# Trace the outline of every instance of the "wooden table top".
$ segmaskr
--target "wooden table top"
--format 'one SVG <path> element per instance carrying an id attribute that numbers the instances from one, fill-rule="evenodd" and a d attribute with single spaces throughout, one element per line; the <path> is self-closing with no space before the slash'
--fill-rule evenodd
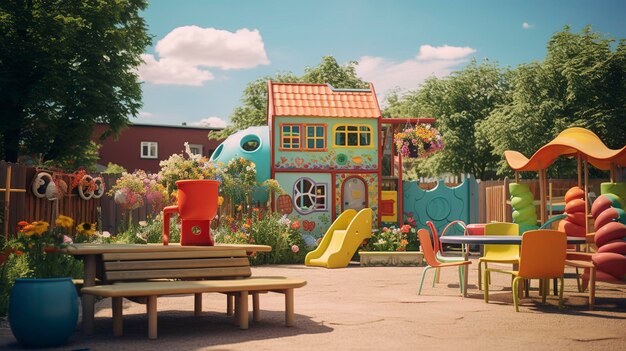
<path id="1" fill-rule="evenodd" d="M 187 251 L 191 250 L 206 251 L 239 249 L 244 250 L 249 253 L 258 252 L 269 252 L 272 250 L 271 246 L 265 245 L 243 244 L 217 244 L 214 246 L 182 246 L 176 243 L 170 243 L 169 245 L 155 244 L 107 244 L 85 243 L 73 244 L 61 250 L 62 252 L 73 255 L 87 255 L 109 253 L 138 252 L 165 251 Z"/>

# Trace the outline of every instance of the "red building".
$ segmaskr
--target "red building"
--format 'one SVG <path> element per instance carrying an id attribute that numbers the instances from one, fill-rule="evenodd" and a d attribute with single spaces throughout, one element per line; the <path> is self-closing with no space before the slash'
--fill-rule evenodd
<path id="1" fill-rule="evenodd" d="M 99 153 L 100 159 L 97 165 L 106 167 L 109 162 L 122 166 L 130 172 L 139 169 L 155 173 L 160 170 L 159 162 L 168 158 L 173 154 L 184 152 L 184 143 L 189 142 L 192 152 L 209 157 L 222 140 L 210 140 L 206 137 L 211 130 L 221 130 L 217 128 L 198 127 L 188 126 L 132 124 L 118 135 L 117 141 L 112 136 L 101 142 Z M 99 135 L 106 129 L 106 125 L 100 124 L 94 129 L 94 135 Z"/>

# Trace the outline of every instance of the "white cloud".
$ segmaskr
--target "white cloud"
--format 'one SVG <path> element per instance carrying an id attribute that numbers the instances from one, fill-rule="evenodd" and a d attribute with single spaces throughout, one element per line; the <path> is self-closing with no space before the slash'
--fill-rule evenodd
<path id="1" fill-rule="evenodd" d="M 527 22 L 523 22 L 522 24 L 522 28 L 527 29 L 533 28 L 535 26 Z"/>
<path id="2" fill-rule="evenodd" d="M 147 54 L 141 55 L 145 61 L 138 69 L 139 76 L 144 81 L 156 84 L 190 85 L 195 86 L 203 85 L 206 81 L 214 79 L 214 75 L 206 68 L 216 68 L 224 70 L 252 68 L 261 65 L 269 64 L 269 60 L 265 51 L 263 40 L 258 30 L 240 29 L 234 32 L 212 28 L 203 28 L 196 26 L 182 26 L 174 29 L 156 44 L 156 51 L 158 58 L 154 55 Z"/>
<path id="3" fill-rule="evenodd" d="M 203 119 L 199 121 L 195 122 L 188 123 L 188 125 L 193 126 L 209 127 L 218 128 L 224 128 L 227 126 L 227 122 L 220 118 L 215 116 L 211 116 Z"/>
<path id="4" fill-rule="evenodd" d="M 431 76 L 442 77 L 448 75 L 462 63 L 466 62 L 471 54 L 477 51 L 470 47 L 457 47 L 445 45 L 439 47 L 435 47 L 428 45 L 422 45 L 418 53 L 414 58 L 399 62 L 394 61 L 381 57 L 364 56 L 358 60 L 359 64 L 356 68 L 357 74 L 365 80 L 373 83 L 378 94 L 382 97 L 390 90 L 397 87 L 403 90 L 411 90 L 415 89 L 426 79 Z"/>
<path id="5" fill-rule="evenodd" d="M 149 118 L 154 116 L 156 115 L 150 112 L 144 111 L 140 111 L 138 115 L 139 118 Z"/>
<path id="6" fill-rule="evenodd" d="M 458 47 L 450 46 L 446 45 L 438 47 L 434 47 L 430 45 L 422 45 L 416 58 L 418 60 L 456 60 L 465 58 L 467 56 L 476 52 L 476 50 L 472 48 L 468 47 Z"/>
<path id="7" fill-rule="evenodd" d="M 142 54 L 142 58 L 146 62 L 138 67 L 138 71 L 140 78 L 144 81 L 155 84 L 178 85 L 202 86 L 205 81 L 212 80 L 214 77 L 211 72 L 201 69 L 186 62 L 164 58 L 158 61 L 153 55 L 147 54 Z"/>

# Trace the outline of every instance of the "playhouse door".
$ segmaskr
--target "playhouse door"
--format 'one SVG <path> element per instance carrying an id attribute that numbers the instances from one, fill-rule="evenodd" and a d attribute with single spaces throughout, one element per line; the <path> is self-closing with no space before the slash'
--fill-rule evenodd
<path id="1" fill-rule="evenodd" d="M 343 210 L 350 209 L 354 209 L 358 211 L 366 207 L 367 207 L 367 187 L 363 179 L 359 177 L 351 177 L 346 180 L 343 184 L 343 188 L 342 195 L 343 199 L 342 204 Z"/>

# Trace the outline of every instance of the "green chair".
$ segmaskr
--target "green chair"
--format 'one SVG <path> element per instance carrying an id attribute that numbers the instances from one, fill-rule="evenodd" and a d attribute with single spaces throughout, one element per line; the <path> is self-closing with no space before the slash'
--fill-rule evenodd
<path id="1" fill-rule="evenodd" d="M 421 295 L 424 279 L 427 271 L 431 268 L 435 268 L 437 269 L 449 267 L 458 267 L 459 273 L 459 281 L 461 292 L 464 297 L 467 295 L 467 291 L 468 265 L 472 263 L 470 261 L 450 262 L 442 263 L 437 260 L 433 244 L 431 240 L 429 232 L 425 229 L 418 229 L 418 236 L 427 266 L 423 270 L 418 295 Z"/>

